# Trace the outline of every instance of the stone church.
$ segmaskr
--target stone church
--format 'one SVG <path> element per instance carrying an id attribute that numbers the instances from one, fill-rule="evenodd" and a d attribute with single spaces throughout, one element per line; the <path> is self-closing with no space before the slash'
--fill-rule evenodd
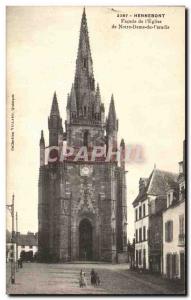
<path id="1" fill-rule="evenodd" d="M 88 157 L 94 147 L 103 146 L 107 154 L 110 145 L 114 153 L 119 148 L 124 150 L 126 146 L 123 139 L 118 147 L 117 139 L 118 127 L 113 95 L 112 95 L 107 119 L 105 116 L 105 110 L 101 98 L 99 86 L 95 84 L 88 32 L 86 14 L 84 9 L 82 16 L 74 82 L 67 100 L 66 111 L 67 118 L 65 122 L 65 129 L 63 129 L 61 116 L 60 116 L 56 93 L 54 94 L 49 119 L 48 117 L 49 142 L 46 146 L 42 130 L 40 141 L 40 163 L 38 187 L 39 191 L 38 210 L 38 237 L 39 261 L 46 261 L 100 261 L 117 262 L 120 256 L 126 253 L 127 237 L 127 218 L 126 195 L 125 164 L 123 160 L 119 161 L 112 159 L 106 162 L 105 155 L 98 155 L 95 160 L 89 159 L 73 159 L 74 155 L 69 157 L 65 156 L 63 160 L 59 159 L 59 152 L 65 144 L 73 149 L 75 154 L 80 147 L 87 148 Z M 45 153 L 47 149 L 58 149 L 56 159 L 45 160 Z"/>

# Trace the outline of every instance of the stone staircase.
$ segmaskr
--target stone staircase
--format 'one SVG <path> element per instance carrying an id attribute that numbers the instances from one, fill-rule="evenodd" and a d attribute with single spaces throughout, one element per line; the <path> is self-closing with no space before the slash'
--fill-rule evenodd
<path id="1" fill-rule="evenodd" d="M 63 286 L 61 287 L 63 288 L 59 288 L 59 295 L 63 289 L 63 294 L 92 294 L 90 295 L 97 294 L 105 294 L 107 293 L 101 286 L 97 287 L 92 286 L 90 280 L 90 270 L 84 270 L 86 275 L 87 286 L 82 288 L 79 287 L 79 284 L 80 270 L 62 269 L 64 270 L 56 272 L 51 272 L 51 279 L 49 283 L 51 285 L 55 284 L 55 285 L 59 284 L 60 287 Z"/>

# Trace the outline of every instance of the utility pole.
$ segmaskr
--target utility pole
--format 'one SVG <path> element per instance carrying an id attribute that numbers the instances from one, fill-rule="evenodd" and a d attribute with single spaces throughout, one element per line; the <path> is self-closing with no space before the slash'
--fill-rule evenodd
<path id="1" fill-rule="evenodd" d="M 16 211 L 16 271 L 18 271 L 18 214 Z"/>
<path id="2" fill-rule="evenodd" d="M 14 284 L 15 282 L 15 257 L 14 236 L 15 236 L 14 229 L 14 193 L 12 196 L 12 204 L 10 205 L 6 205 L 6 206 L 10 212 L 11 213 L 12 221 L 12 228 L 11 245 L 11 283 Z"/>

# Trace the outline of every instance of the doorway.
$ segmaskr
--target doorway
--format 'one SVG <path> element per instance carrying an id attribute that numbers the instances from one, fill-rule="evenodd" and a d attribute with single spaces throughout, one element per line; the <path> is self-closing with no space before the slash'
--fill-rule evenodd
<path id="1" fill-rule="evenodd" d="M 82 260 L 92 260 L 93 258 L 93 248 L 92 241 L 93 243 L 92 234 L 92 226 L 89 220 L 88 219 L 84 219 L 80 222 L 79 227 L 79 259 Z"/>

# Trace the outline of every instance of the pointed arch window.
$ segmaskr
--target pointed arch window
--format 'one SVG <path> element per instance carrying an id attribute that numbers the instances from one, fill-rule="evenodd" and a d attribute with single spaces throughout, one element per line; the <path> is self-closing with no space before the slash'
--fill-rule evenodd
<path id="1" fill-rule="evenodd" d="M 89 133 L 87 129 L 84 133 L 83 143 L 85 147 L 86 146 L 87 148 L 88 144 L 88 139 Z"/>
<path id="2" fill-rule="evenodd" d="M 86 68 L 87 66 L 87 59 L 85 57 L 83 60 L 83 67 Z"/>

